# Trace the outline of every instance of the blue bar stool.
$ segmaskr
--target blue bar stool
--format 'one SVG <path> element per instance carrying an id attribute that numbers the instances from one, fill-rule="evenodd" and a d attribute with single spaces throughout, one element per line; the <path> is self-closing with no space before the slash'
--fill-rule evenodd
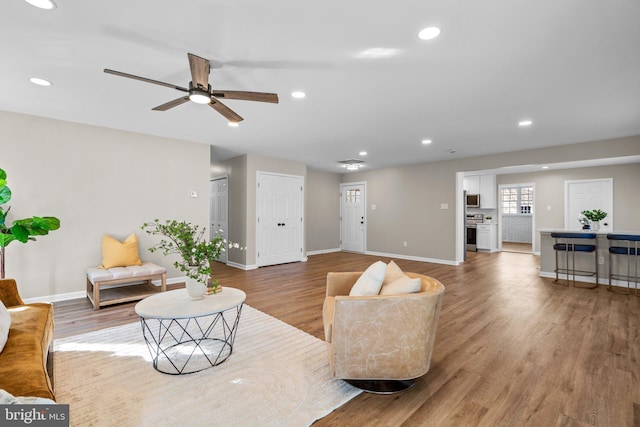
<path id="1" fill-rule="evenodd" d="M 627 280 L 627 294 L 630 294 L 630 285 L 633 278 L 634 288 L 634 292 L 636 296 L 640 296 L 638 293 L 638 260 L 640 253 L 640 235 L 610 233 L 606 235 L 609 242 L 609 286 L 608 290 L 612 290 L 612 279 Z M 616 257 L 619 261 L 626 258 L 627 267 L 626 274 L 618 273 L 614 273 L 614 264 L 613 266 L 614 255 L 623 255 Z M 632 276 L 632 263 L 635 267 Z"/>
<path id="2" fill-rule="evenodd" d="M 559 274 L 567 274 L 567 282 L 570 274 L 573 278 L 573 284 L 575 287 L 575 276 L 595 276 L 595 285 L 588 288 L 594 288 L 598 287 L 598 267 L 597 244 L 597 236 L 595 233 L 573 232 L 552 232 L 550 236 L 556 240 L 554 245 L 556 268 L 555 267 L 556 278 L 555 282 L 559 281 Z M 594 270 L 576 270 L 575 265 L 575 253 L 594 253 Z M 565 252 L 565 267 L 559 265 L 559 252 Z M 592 242 L 585 242 L 585 240 L 592 240 Z"/>

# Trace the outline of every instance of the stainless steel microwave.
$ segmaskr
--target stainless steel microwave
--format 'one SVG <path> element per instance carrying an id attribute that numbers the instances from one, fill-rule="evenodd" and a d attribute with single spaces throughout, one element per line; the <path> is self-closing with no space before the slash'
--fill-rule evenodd
<path id="1" fill-rule="evenodd" d="M 466 197 L 466 206 L 468 207 L 472 207 L 479 208 L 480 206 L 480 195 L 478 194 L 467 194 Z"/>

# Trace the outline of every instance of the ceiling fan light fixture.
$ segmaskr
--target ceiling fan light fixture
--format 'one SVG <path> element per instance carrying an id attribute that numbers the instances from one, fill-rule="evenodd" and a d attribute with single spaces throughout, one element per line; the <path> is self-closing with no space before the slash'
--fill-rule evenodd
<path id="1" fill-rule="evenodd" d="M 197 90 L 192 90 L 191 92 L 190 90 L 189 98 L 192 102 L 200 104 L 208 104 L 211 100 L 210 96 L 204 92 Z"/>

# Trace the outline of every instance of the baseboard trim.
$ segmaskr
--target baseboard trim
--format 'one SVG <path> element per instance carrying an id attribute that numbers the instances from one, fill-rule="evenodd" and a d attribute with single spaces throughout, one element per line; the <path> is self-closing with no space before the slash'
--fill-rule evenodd
<path id="1" fill-rule="evenodd" d="M 237 263 L 228 261 L 226 264 L 228 266 L 236 268 L 247 271 L 249 270 L 253 270 L 258 268 L 257 264 L 247 265 Z"/>
<path id="2" fill-rule="evenodd" d="M 448 260 L 437 259 L 420 257 L 407 255 L 376 252 L 370 251 L 366 251 L 365 254 L 368 255 L 378 256 L 392 258 L 409 260 L 416 261 L 426 262 L 440 264 L 455 266 L 459 266 L 460 262 Z"/>
<path id="3" fill-rule="evenodd" d="M 321 250 L 309 251 L 307 252 L 307 256 L 319 255 L 324 254 L 339 252 L 341 252 L 341 249 L 339 248 L 335 248 L 331 249 L 327 249 Z"/>
<path id="4" fill-rule="evenodd" d="M 36 303 L 41 302 L 46 302 L 50 303 L 69 300 L 75 299 L 86 298 L 86 289 L 85 291 L 81 291 L 59 294 L 50 295 L 38 297 L 28 298 L 23 299 L 26 304 Z"/>

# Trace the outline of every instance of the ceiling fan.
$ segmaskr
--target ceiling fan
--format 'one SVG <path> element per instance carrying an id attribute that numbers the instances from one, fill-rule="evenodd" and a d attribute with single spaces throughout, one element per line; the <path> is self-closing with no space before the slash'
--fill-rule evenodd
<path id="1" fill-rule="evenodd" d="M 153 110 L 160 111 L 165 111 L 189 101 L 201 104 L 207 104 L 212 108 L 225 117 L 229 122 L 234 123 L 240 122 L 244 119 L 220 101 L 220 98 L 274 103 L 278 103 L 278 95 L 273 93 L 238 91 L 220 90 L 214 90 L 208 81 L 210 70 L 210 61 L 188 52 L 188 56 L 192 79 L 189 83 L 189 89 L 163 82 L 117 71 L 109 69 L 104 69 L 105 73 L 116 75 L 172 88 L 187 93 L 185 95 L 153 108 Z"/>

